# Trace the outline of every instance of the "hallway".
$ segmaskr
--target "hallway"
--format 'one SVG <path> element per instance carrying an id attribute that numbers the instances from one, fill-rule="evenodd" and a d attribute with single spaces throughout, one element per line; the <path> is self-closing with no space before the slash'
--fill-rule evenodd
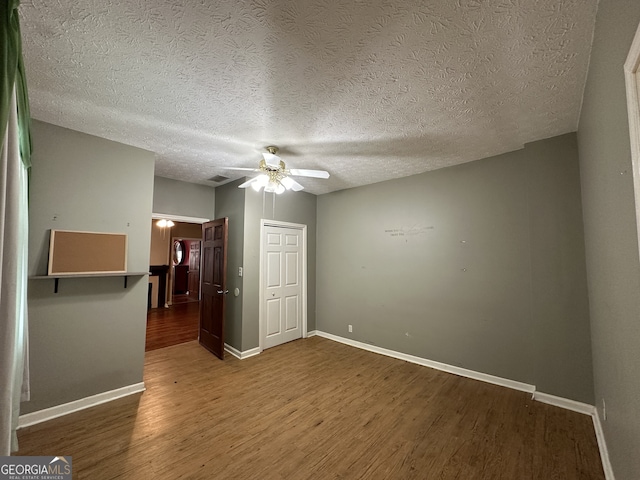
<path id="1" fill-rule="evenodd" d="M 175 304 L 168 308 L 159 308 L 149 310 L 147 316 L 147 323 L 145 351 L 150 351 L 198 339 L 199 315 L 199 302 L 187 302 L 183 303 Z"/>

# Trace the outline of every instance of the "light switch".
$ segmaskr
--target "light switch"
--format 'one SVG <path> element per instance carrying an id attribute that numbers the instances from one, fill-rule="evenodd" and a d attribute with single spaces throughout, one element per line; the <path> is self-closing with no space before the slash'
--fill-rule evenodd
<path id="1" fill-rule="evenodd" d="M 239 267 L 238 270 L 238 276 L 241 277 L 243 276 L 243 267 Z"/>

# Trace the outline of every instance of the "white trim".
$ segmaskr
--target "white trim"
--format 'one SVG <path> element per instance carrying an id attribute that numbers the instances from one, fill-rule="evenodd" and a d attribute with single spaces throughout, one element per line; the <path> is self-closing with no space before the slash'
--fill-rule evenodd
<path id="1" fill-rule="evenodd" d="M 196 217 L 158 213 L 155 212 L 151 214 L 153 220 L 159 219 L 163 219 L 181 222 L 188 223 L 196 223 L 200 224 L 211 221 L 211 219 Z"/>
<path id="2" fill-rule="evenodd" d="M 600 419 L 599 411 L 595 409 L 595 411 L 592 417 L 597 441 L 598 445 L 603 468 L 606 480 L 615 480 L 613 471 L 609 456 L 604 433 Z"/>
<path id="3" fill-rule="evenodd" d="M 233 347 L 225 342 L 225 351 L 226 351 L 237 358 L 242 360 L 262 353 L 258 347 L 242 352 Z"/>
<path id="4" fill-rule="evenodd" d="M 302 325 L 302 330 L 301 334 L 302 338 L 308 338 L 307 325 L 307 233 L 307 225 L 275 220 L 260 219 L 260 227 L 259 292 L 259 352 L 264 351 L 264 333 L 265 329 L 263 324 L 266 318 L 264 310 L 264 290 L 263 279 L 265 257 L 264 253 L 265 235 L 265 227 L 271 226 L 276 227 L 300 230 L 302 234 L 302 253 L 303 257 L 302 268 L 302 303 L 301 307 Z"/>
<path id="5" fill-rule="evenodd" d="M 626 86 L 627 107 L 629 126 L 633 177 L 638 239 L 640 249 L 640 99 L 639 95 L 640 91 L 640 25 L 639 25 L 632 43 L 628 56 L 624 65 L 625 82 Z"/>
<path id="6" fill-rule="evenodd" d="M 364 343 L 317 330 L 309 332 L 308 337 L 317 336 L 365 350 L 424 366 L 465 377 L 533 394 L 532 398 L 539 402 L 591 416 L 593 420 L 595 432 L 603 468 L 606 480 L 615 480 L 598 411 L 595 406 L 556 396 L 536 391 L 536 386 L 511 380 L 442 363 Z"/>
<path id="7" fill-rule="evenodd" d="M 466 369 L 458 367 L 395 351 L 349 339 L 320 331 L 316 331 L 316 335 L 325 338 L 376 353 L 424 366 L 461 376 L 525 392 L 532 393 L 535 391 L 535 386 L 520 382 Z"/>
<path id="8" fill-rule="evenodd" d="M 145 391 L 144 381 L 139 383 L 134 384 L 80 399 L 64 404 L 19 416 L 18 428 L 22 428 L 57 418 L 72 413 L 96 406 L 105 403 L 127 396 Z"/>
<path id="9" fill-rule="evenodd" d="M 629 52 L 626 60 L 624 66 L 625 72 L 636 72 L 640 66 L 640 24 L 639 24 Z"/>
<path id="10" fill-rule="evenodd" d="M 559 407 L 579 413 L 585 414 L 591 416 L 595 415 L 596 408 L 592 405 L 544 393 L 536 391 L 533 395 L 534 399 L 539 402 Z"/>

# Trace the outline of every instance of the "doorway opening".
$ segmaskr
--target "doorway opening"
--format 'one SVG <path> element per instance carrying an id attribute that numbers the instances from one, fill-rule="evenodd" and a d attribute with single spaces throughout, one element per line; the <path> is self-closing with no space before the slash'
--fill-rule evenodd
<path id="1" fill-rule="evenodd" d="M 202 223 L 205 219 L 194 219 L 185 217 L 160 216 L 153 214 L 150 256 L 150 270 L 145 351 L 149 351 L 198 339 L 200 299 L 200 244 L 202 237 Z M 172 221 L 159 222 L 168 219 Z"/>
<path id="2" fill-rule="evenodd" d="M 200 301 L 200 258 L 201 238 L 172 237 L 172 288 L 170 304 L 173 305 Z"/>

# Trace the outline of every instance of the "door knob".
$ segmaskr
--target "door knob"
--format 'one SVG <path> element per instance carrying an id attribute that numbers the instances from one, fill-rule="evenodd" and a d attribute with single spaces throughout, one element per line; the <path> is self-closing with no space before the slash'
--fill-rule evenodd
<path id="1" fill-rule="evenodd" d="M 228 294 L 229 292 L 228 290 L 222 291 L 224 290 L 217 290 L 217 293 L 220 294 Z"/>

